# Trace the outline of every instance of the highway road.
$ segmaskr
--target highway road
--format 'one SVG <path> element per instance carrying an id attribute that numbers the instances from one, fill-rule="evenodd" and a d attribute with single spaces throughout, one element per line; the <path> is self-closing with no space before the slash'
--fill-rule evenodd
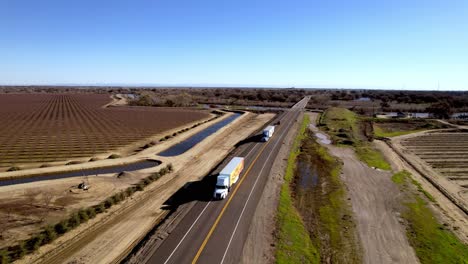
<path id="1" fill-rule="evenodd" d="M 262 195 L 264 187 L 270 174 L 271 168 L 287 133 L 293 124 L 307 104 L 309 97 L 305 97 L 280 117 L 281 124 L 275 128 L 275 135 L 267 142 L 252 141 L 246 143 L 246 147 L 239 149 L 234 155 L 245 157 L 245 167 L 238 181 L 233 187 L 227 198 L 223 200 L 200 199 L 191 202 L 195 203 L 180 221 L 171 233 L 157 247 L 153 248 L 145 258 L 144 263 L 239 263 L 244 245 L 255 210 Z M 208 190 L 207 197 L 211 197 L 214 187 L 214 183 Z"/>

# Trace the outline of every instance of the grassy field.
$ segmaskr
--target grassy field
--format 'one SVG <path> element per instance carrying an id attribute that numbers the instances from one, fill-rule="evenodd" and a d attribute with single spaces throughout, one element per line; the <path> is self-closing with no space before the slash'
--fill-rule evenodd
<path id="1" fill-rule="evenodd" d="M 312 241 L 301 217 L 294 205 L 290 184 L 294 181 L 294 175 L 296 164 L 296 159 L 299 153 L 299 145 L 304 136 L 305 131 L 309 123 L 309 117 L 305 115 L 300 128 L 298 135 L 295 139 L 288 160 L 288 164 L 285 175 L 285 181 L 282 186 L 279 201 L 277 220 L 277 228 L 278 232 L 276 254 L 276 263 L 320 263 L 320 257 L 317 246 L 316 248 Z"/>
<path id="2" fill-rule="evenodd" d="M 353 112 L 343 108 L 332 107 L 332 108 L 327 109 L 320 120 L 320 124 L 327 132 L 331 137 L 334 143 L 339 146 L 352 146 L 355 150 L 358 157 L 369 166 L 385 170 L 391 170 L 390 166 L 381 153 L 372 147 L 368 139 L 372 132 L 368 132 L 369 129 L 363 119 Z"/>
<path id="3" fill-rule="evenodd" d="M 405 211 L 402 215 L 408 224 L 407 229 L 407 235 L 410 243 L 415 250 L 417 256 L 421 263 L 468 263 L 468 246 L 464 244 L 449 230 L 439 223 L 428 206 L 426 199 L 431 200 L 419 184 L 412 179 L 410 173 L 404 171 L 393 175 L 392 179 L 402 190 L 406 195 Z M 426 195 L 421 197 L 420 193 Z"/>
<path id="4" fill-rule="evenodd" d="M 373 128 L 375 137 L 392 137 L 404 135 L 418 132 L 432 129 L 436 129 L 447 128 L 448 126 L 444 124 L 432 120 L 416 119 L 379 119 L 375 118 L 371 120 L 373 124 Z"/>

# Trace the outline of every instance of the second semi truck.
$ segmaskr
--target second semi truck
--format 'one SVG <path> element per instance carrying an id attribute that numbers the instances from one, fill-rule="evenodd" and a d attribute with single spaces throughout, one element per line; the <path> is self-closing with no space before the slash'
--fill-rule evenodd
<path id="1" fill-rule="evenodd" d="M 244 167 L 244 157 L 234 157 L 222 170 L 217 177 L 216 185 L 213 197 L 216 199 L 225 199 L 230 190 L 231 186 L 237 182 L 242 171 Z"/>
<path id="2" fill-rule="evenodd" d="M 262 140 L 264 142 L 268 141 L 273 134 L 275 129 L 275 127 L 270 125 L 271 126 L 268 126 L 263 130 L 262 137 L 263 135 Z"/>

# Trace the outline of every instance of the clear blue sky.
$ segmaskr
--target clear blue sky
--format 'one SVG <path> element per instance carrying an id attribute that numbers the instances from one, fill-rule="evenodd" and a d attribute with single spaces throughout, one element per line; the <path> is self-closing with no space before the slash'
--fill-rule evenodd
<path id="1" fill-rule="evenodd" d="M 468 89 L 468 0 L 370 0 L 354 1 L 350 0 L 258 1 L 248 0 L 224 1 L 220 0 L 108 1 L 101 0 L 49 1 L 0 0 L 0 84 L 113 84 L 232 85 L 358 88 L 436 89 L 439 81 L 441 89 Z"/>

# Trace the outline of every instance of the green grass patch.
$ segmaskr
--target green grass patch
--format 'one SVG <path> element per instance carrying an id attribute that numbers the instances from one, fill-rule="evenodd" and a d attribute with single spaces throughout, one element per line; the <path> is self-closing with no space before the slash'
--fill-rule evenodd
<path id="1" fill-rule="evenodd" d="M 378 168 L 384 170 L 391 170 L 391 166 L 390 165 L 385 159 L 382 153 L 375 149 L 371 146 L 367 144 L 363 144 L 355 147 L 356 154 L 361 161 L 365 162 L 368 166 Z"/>
<path id="2" fill-rule="evenodd" d="M 418 132 L 424 131 L 425 129 L 410 130 L 402 131 L 388 131 L 384 129 L 379 126 L 374 124 L 374 135 L 377 137 L 393 137 L 405 135 Z"/>
<path id="3" fill-rule="evenodd" d="M 407 222 L 407 237 L 421 263 L 468 263 L 468 246 L 464 244 L 449 230 L 439 223 L 428 206 L 426 201 L 417 193 L 423 194 L 429 201 L 435 202 L 434 198 L 422 188 L 420 184 L 413 179 L 408 171 L 402 171 L 392 175 L 392 181 L 399 185 L 409 201 L 404 203 L 405 209 L 402 216 Z M 410 192 L 407 187 L 411 184 L 415 186 L 418 192 Z"/>
<path id="4" fill-rule="evenodd" d="M 407 171 L 401 171 L 399 172 L 394 174 L 391 179 L 392 179 L 393 182 L 399 185 L 401 185 L 405 183 L 405 179 L 410 176 L 410 173 Z"/>
<path id="5" fill-rule="evenodd" d="M 277 263 L 320 263 L 320 258 L 318 250 L 313 244 L 308 232 L 300 215 L 294 205 L 290 185 L 294 178 L 296 159 L 299 153 L 299 146 L 300 142 L 304 136 L 305 131 L 309 123 L 309 117 L 305 115 L 300 127 L 298 134 L 294 141 L 290 154 L 288 158 L 288 163 L 285 174 L 285 181 L 282 186 L 279 201 L 277 220 L 278 233 L 276 250 L 275 254 Z"/>
<path id="6" fill-rule="evenodd" d="M 368 165 L 368 166 L 378 168 L 384 170 L 390 170 L 391 168 L 390 164 L 386 161 L 383 155 L 370 144 L 369 138 L 373 132 L 369 131 L 370 124 L 366 126 L 367 119 L 362 118 L 350 110 L 343 108 L 332 107 L 332 108 L 327 109 L 320 119 L 320 125 L 325 128 L 326 132 L 330 135 L 334 143 L 339 146 L 350 146 L 354 148 L 359 159 Z"/>
<path id="7" fill-rule="evenodd" d="M 424 195 L 428 200 L 434 203 L 436 203 L 436 201 L 434 197 L 422 188 L 421 184 L 412 178 L 410 173 L 408 171 L 404 170 L 397 173 L 392 176 L 392 181 L 397 184 L 399 185 L 403 185 L 406 183 L 406 179 L 407 179 L 416 187 L 418 191 Z"/>
<path id="8" fill-rule="evenodd" d="M 413 247 L 421 263 L 468 263 L 468 247 L 461 242 L 452 232 L 446 229 L 441 225 L 438 222 L 424 200 L 416 196 L 413 201 L 406 204 L 408 211 L 402 215 L 409 222 L 407 233 L 410 243 Z"/>
<path id="9" fill-rule="evenodd" d="M 367 118 L 368 121 L 372 122 L 373 126 L 374 134 L 377 137 L 394 137 L 414 133 L 432 129 L 436 129 L 447 128 L 448 126 L 433 120 L 417 119 L 391 119 L 371 118 Z"/>

